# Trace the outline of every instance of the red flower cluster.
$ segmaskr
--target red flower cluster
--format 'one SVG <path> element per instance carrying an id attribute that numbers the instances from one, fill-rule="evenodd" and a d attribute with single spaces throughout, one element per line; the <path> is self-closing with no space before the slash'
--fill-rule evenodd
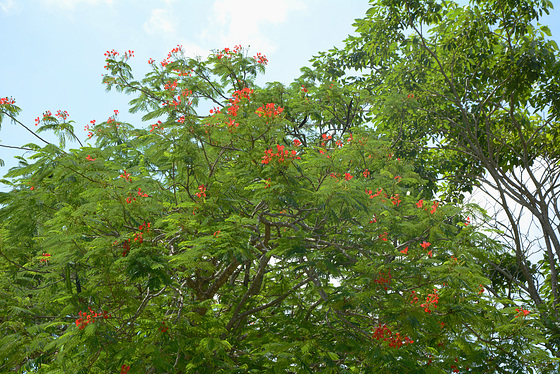
<path id="1" fill-rule="evenodd" d="M 206 197 L 206 195 L 205 190 L 206 192 L 206 187 L 203 185 L 201 185 L 198 187 L 199 191 L 195 195 L 200 198 L 205 197 Z"/>
<path id="2" fill-rule="evenodd" d="M 39 260 L 42 262 L 47 262 L 49 257 L 51 257 L 51 254 L 45 253 L 42 254 L 43 258 Z"/>
<path id="3" fill-rule="evenodd" d="M 188 90 L 183 90 L 180 95 L 179 95 L 171 101 L 169 100 L 164 101 L 161 105 L 164 106 L 169 106 L 171 105 L 176 108 L 180 105 L 182 101 L 182 97 L 186 98 L 192 94 L 192 91 Z M 191 105 L 193 101 L 186 100 L 187 105 Z"/>
<path id="4" fill-rule="evenodd" d="M 242 100 L 240 99 L 244 98 L 250 101 L 251 99 L 251 95 L 255 91 L 250 88 L 246 87 L 241 90 L 234 91 L 232 95 L 233 95 L 234 98 L 229 101 L 233 103 L 231 104 L 237 104 Z"/>
<path id="5" fill-rule="evenodd" d="M 134 235 L 134 241 L 137 241 L 139 244 L 143 242 L 143 234 L 150 231 L 151 223 L 147 222 L 149 223 L 144 222 L 143 224 L 139 226 L 139 232 L 136 232 Z M 144 230 L 146 231 L 141 231 Z"/>
<path id="6" fill-rule="evenodd" d="M 420 246 L 425 250 L 431 245 L 431 243 L 424 241 L 423 242 Z M 430 256 L 431 258 L 433 253 L 431 249 L 430 251 L 428 251 L 429 258 Z"/>
<path id="7" fill-rule="evenodd" d="M 406 344 L 411 344 L 415 342 L 407 336 L 401 337 L 400 333 L 393 334 L 391 330 L 385 325 L 379 326 L 375 328 L 372 338 L 389 342 L 389 347 L 397 349 Z"/>
<path id="8" fill-rule="evenodd" d="M 252 57 L 256 60 L 256 62 L 260 64 L 267 65 L 268 61 L 268 60 L 265 55 L 260 54 L 262 53 L 257 53 L 257 55 Z"/>
<path id="9" fill-rule="evenodd" d="M 379 235 L 379 239 L 383 240 L 381 241 L 385 241 L 389 240 L 387 238 L 388 233 L 386 232 L 383 233 Z"/>
<path id="10" fill-rule="evenodd" d="M 126 240 L 128 241 L 123 242 L 122 246 L 123 248 L 122 257 L 124 257 L 129 253 L 131 248 L 130 247 L 130 239 Z"/>
<path id="11" fill-rule="evenodd" d="M 412 304 L 416 304 L 419 300 L 418 296 L 417 295 L 416 291 L 412 290 L 411 295 L 412 299 L 410 303 Z"/>
<path id="12" fill-rule="evenodd" d="M 228 47 L 225 48 L 221 51 L 216 53 L 216 57 L 219 59 L 226 58 L 230 58 L 240 52 L 242 48 L 240 45 L 235 45 L 233 49 L 227 48 Z"/>
<path id="13" fill-rule="evenodd" d="M 162 324 L 159 328 L 159 331 L 163 332 L 167 332 L 169 329 L 166 325 L 165 327 L 165 322 L 162 322 Z"/>
<path id="14" fill-rule="evenodd" d="M 296 157 L 297 153 L 295 150 L 289 151 L 283 149 L 286 148 L 282 145 L 277 145 L 277 153 L 274 153 L 272 149 L 266 150 L 261 162 L 263 164 L 268 164 L 273 161 L 274 157 L 277 157 L 278 162 L 282 162 L 288 159 L 300 159 L 300 156 Z"/>
<path id="15" fill-rule="evenodd" d="M 300 140 L 298 139 L 294 139 L 293 142 L 294 146 L 296 146 L 296 147 L 301 145 L 302 144 Z"/>
<path id="16" fill-rule="evenodd" d="M 390 270 L 388 270 L 387 273 L 381 272 L 379 274 L 378 278 L 374 280 L 373 279 L 373 283 L 379 284 L 381 285 L 386 284 L 390 284 L 392 277 Z M 387 288 L 385 285 L 384 289 L 387 290 Z"/>
<path id="17" fill-rule="evenodd" d="M 128 183 L 129 182 L 131 181 L 130 176 L 131 174 L 126 172 L 126 170 L 123 170 L 123 174 L 120 175 L 120 177 L 125 179 Z"/>
<path id="18" fill-rule="evenodd" d="M 171 81 L 169 81 L 164 85 L 164 89 L 166 90 L 173 91 L 176 89 L 178 80 L 177 79 L 171 83 Z"/>
<path id="19" fill-rule="evenodd" d="M 393 204 L 399 206 L 401 201 L 400 196 L 399 198 L 399 194 L 396 194 L 390 197 L 390 200 L 391 198 Z"/>
<path id="20" fill-rule="evenodd" d="M 436 211 L 439 205 L 439 202 L 434 202 L 432 206 L 432 208 L 430 212 L 432 214 L 434 214 Z"/>
<path id="21" fill-rule="evenodd" d="M 86 160 L 90 161 L 94 161 L 97 159 L 90 157 L 92 156 L 88 154 L 86 158 Z"/>
<path id="22" fill-rule="evenodd" d="M 84 131 L 88 131 L 88 133 L 87 135 L 89 140 L 94 135 L 92 131 L 90 131 L 90 125 L 88 124 L 87 123 L 84 127 Z M 90 121 L 91 126 L 95 126 L 95 120 L 92 120 Z M 36 124 L 35 124 L 37 127 L 39 120 L 39 118 L 36 119 Z"/>
<path id="23" fill-rule="evenodd" d="M 157 123 L 151 125 L 151 129 L 148 131 L 152 132 L 157 129 L 163 129 L 162 123 L 159 119 L 157 122 Z"/>
<path id="24" fill-rule="evenodd" d="M 119 55 L 119 53 L 113 49 L 113 50 L 104 52 L 104 56 L 106 57 L 106 60 L 112 58 L 113 58 Z"/>
<path id="25" fill-rule="evenodd" d="M 57 117 L 63 120 L 65 120 L 69 115 L 67 111 L 58 110 L 55 115 Z"/>
<path id="26" fill-rule="evenodd" d="M 130 369 L 130 366 L 128 365 L 124 365 L 124 363 L 121 367 L 121 371 L 120 374 L 127 374 Z"/>
<path id="27" fill-rule="evenodd" d="M 267 106 L 262 106 L 258 108 L 255 112 L 259 117 L 274 117 L 278 116 L 283 112 L 283 108 L 281 107 L 275 108 L 275 104 L 273 103 L 269 103 L 265 105 Z"/>
<path id="28" fill-rule="evenodd" d="M 177 53 L 182 52 L 182 45 L 178 45 L 169 52 L 167 57 L 168 59 L 172 57 L 172 55 Z"/>
<path id="29" fill-rule="evenodd" d="M 349 173 L 345 173 L 344 176 L 345 180 L 348 181 L 354 177 L 350 174 Z"/>
<path id="30" fill-rule="evenodd" d="M 380 187 L 374 195 L 372 191 L 373 190 L 367 190 L 366 188 L 366 193 L 369 194 L 369 198 L 372 199 L 375 197 L 380 196 L 382 192 L 386 198 L 387 196 L 387 194 L 383 192 L 383 189 L 381 188 Z"/>
<path id="31" fill-rule="evenodd" d="M 137 195 L 141 197 L 148 197 L 149 195 L 145 193 L 142 193 L 141 188 L 138 188 Z M 129 204 L 136 200 L 136 198 L 131 196 L 129 196 L 126 198 L 126 202 Z M 124 176 L 122 175 L 120 176 L 126 179 L 128 181 L 130 181 L 130 177 L 129 179 L 130 174 L 128 174 L 127 175 L 126 170 Z"/>
<path id="32" fill-rule="evenodd" d="M 425 312 L 430 313 L 437 308 L 437 306 L 439 299 L 438 290 L 434 288 L 434 293 L 430 294 L 426 297 L 426 302 L 420 305 L 424 310 Z"/>
<path id="33" fill-rule="evenodd" d="M 11 105 L 15 104 L 15 100 L 13 98 L 3 97 L 5 98 L 0 98 L 0 105 Z"/>
<path id="34" fill-rule="evenodd" d="M 95 322 L 95 318 L 102 317 L 106 319 L 110 317 L 110 316 L 105 310 L 104 312 L 99 314 L 95 312 L 89 307 L 88 306 L 89 312 L 89 313 L 80 311 L 79 313 L 80 317 L 75 321 L 76 325 L 80 330 L 85 328 L 88 324 L 93 323 Z"/>
<path id="35" fill-rule="evenodd" d="M 524 317 L 528 315 L 531 312 L 528 310 L 526 310 L 522 308 L 521 309 L 517 309 L 515 310 L 519 313 L 514 317 L 516 318 L 520 317 Z"/>
<path id="36" fill-rule="evenodd" d="M 234 128 L 237 128 L 239 125 L 239 123 L 235 122 L 231 117 L 227 123 L 226 123 L 228 127 L 229 129 L 230 127 L 230 130 Z"/>

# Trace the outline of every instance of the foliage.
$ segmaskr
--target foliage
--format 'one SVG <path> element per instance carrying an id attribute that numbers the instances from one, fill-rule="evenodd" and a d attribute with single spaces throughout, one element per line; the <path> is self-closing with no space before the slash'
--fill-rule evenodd
<path id="1" fill-rule="evenodd" d="M 26 145 L 35 152 L 5 176 L 11 191 L 0 194 L 1 266 L 0 366 L 2 371 L 159 373 L 312 372 L 530 372 L 538 362 L 543 369 L 550 356 L 541 348 L 540 322 L 529 311 L 507 299 L 497 299 L 485 289 L 492 285 L 480 263 L 503 254 L 500 246 L 482 234 L 467 215 L 482 214 L 475 208 L 435 200 L 409 160 L 392 155 L 396 151 L 368 123 L 367 111 L 372 99 L 369 91 L 327 79 L 321 69 L 309 70 L 289 87 L 276 82 L 260 88 L 253 82 L 268 60 L 262 54 L 250 58 L 241 47 L 217 51 L 205 60 L 186 58 L 178 46 L 158 65 L 151 59 L 152 69 L 140 82 L 134 79 L 129 62 L 132 50 L 119 59 L 117 51 L 107 51 L 106 87 L 134 95 L 130 108 L 152 123 L 146 130 L 119 121 L 117 110 L 108 120 L 88 127 L 88 143 L 77 149 L 66 149 L 63 144 Z M 41 129 L 57 130 L 62 140 L 76 138 L 70 121 L 63 115 L 40 118 Z M 18 108 L 12 103 L 0 105 L 1 114 L 17 121 Z"/>
<path id="2" fill-rule="evenodd" d="M 372 92 L 371 114 L 377 129 L 393 142 L 396 156 L 416 158 L 416 172 L 432 181 L 429 185 L 448 201 L 462 201 L 465 192 L 482 191 L 498 213 L 494 226 L 501 241 L 510 249 L 509 256 L 488 260 L 486 273 L 492 280 L 496 296 L 527 304 L 533 310 L 537 310 L 542 323 L 547 327 L 547 347 L 554 356 L 560 357 L 559 323 L 558 264 L 560 257 L 560 212 L 558 208 L 560 164 L 559 160 L 560 68 L 558 46 L 551 40 L 549 28 L 536 22 L 553 6 L 549 0 L 504 1 L 500 0 L 477 0 L 464 7 L 449 1 L 411 1 L 375 0 L 366 16 L 355 24 L 358 35 L 348 38 L 344 49 L 335 49 L 317 58 L 314 64 L 328 76 L 338 76 L 341 80 Z M 345 75 L 351 67 L 358 70 L 353 78 Z"/>

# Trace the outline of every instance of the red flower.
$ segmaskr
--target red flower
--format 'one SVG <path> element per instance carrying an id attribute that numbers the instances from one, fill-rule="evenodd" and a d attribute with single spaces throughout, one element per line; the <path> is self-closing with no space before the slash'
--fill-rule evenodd
<path id="1" fill-rule="evenodd" d="M 204 185 L 200 185 L 198 188 L 200 192 L 197 192 L 195 195 L 200 198 L 205 197 L 206 197 L 205 190 L 206 192 L 206 189 Z"/>
<path id="2" fill-rule="evenodd" d="M 127 374 L 130 369 L 130 366 L 128 365 L 124 365 L 124 363 L 121 367 L 121 371 L 120 374 Z"/>
<path id="3" fill-rule="evenodd" d="M 132 174 L 127 173 L 126 170 L 123 170 L 123 174 L 120 175 L 120 177 L 125 179 L 125 180 L 129 182 L 131 181 L 130 176 Z"/>
<path id="4" fill-rule="evenodd" d="M 422 248 L 424 249 L 428 248 L 431 244 L 431 243 L 424 241 L 421 245 Z"/>
<path id="5" fill-rule="evenodd" d="M 162 325 L 159 327 L 159 331 L 163 332 L 167 332 L 169 328 L 166 325 L 165 327 L 165 322 L 162 322 Z"/>
<path id="6" fill-rule="evenodd" d="M 275 104 L 273 103 L 269 103 L 264 107 L 262 106 L 258 108 L 255 112 L 259 117 L 274 117 L 278 116 L 283 112 L 283 108 L 281 107 L 275 108 Z"/>
<path id="7" fill-rule="evenodd" d="M 256 61 L 257 63 L 265 65 L 268 63 L 268 60 L 265 55 L 260 54 L 262 53 L 257 53 L 257 55 L 253 57 Z"/>
<path id="8" fill-rule="evenodd" d="M 435 213 L 437 208 L 438 208 L 439 204 L 439 202 L 434 202 L 431 210 L 430 213 L 433 214 Z"/>
<path id="9" fill-rule="evenodd" d="M 307 93 L 308 91 L 309 90 L 302 85 L 301 88 L 302 86 L 302 92 Z"/>
<path id="10" fill-rule="evenodd" d="M 406 248 L 400 251 L 401 253 L 406 254 L 407 254 L 408 250 L 408 245 Z"/>
<path id="11" fill-rule="evenodd" d="M 426 297 L 426 302 L 420 305 L 420 306 L 424 308 L 424 310 L 427 314 L 432 312 L 432 308 L 435 309 L 437 308 L 437 304 L 439 300 L 439 297 L 438 290 L 434 288 L 434 293 L 432 294 L 428 294 L 427 299 Z"/>
<path id="12" fill-rule="evenodd" d="M 4 97 L 6 98 L 0 98 L 0 105 L 10 105 L 15 104 L 15 100 L 12 98 Z"/>
<path id="13" fill-rule="evenodd" d="M 89 154 L 86 158 L 86 160 L 91 161 L 95 161 L 96 159 L 91 157 Z"/>
<path id="14" fill-rule="evenodd" d="M 354 177 L 350 174 L 349 173 L 345 173 L 344 176 L 345 180 L 348 181 Z"/>
<path id="15" fill-rule="evenodd" d="M 518 314 L 515 318 L 519 317 L 523 317 L 528 315 L 531 312 L 528 310 L 526 310 L 522 308 L 521 309 L 517 309 L 515 310 L 519 313 Z"/>
<path id="16" fill-rule="evenodd" d="M 416 204 L 416 205 L 418 208 L 422 208 L 423 204 L 423 199 L 419 200 Z"/>

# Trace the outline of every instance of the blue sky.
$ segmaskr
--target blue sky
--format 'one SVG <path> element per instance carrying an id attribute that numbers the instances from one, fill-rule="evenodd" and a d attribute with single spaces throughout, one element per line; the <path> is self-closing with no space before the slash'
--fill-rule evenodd
<path id="1" fill-rule="evenodd" d="M 220 49 L 238 44 L 250 47 L 250 53 L 262 52 L 270 60 L 263 81 L 277 81 L 289 83 L 298 76 L 300 67 L 307 65 L 311 57 L 336 45 L 340 46 L 347 35 L 353 32 L 352 21 L 363 16 L 369 6 L 366 0 L 109 0 L 0 0 L 0 27 L 2 58 L 0 62 L 0 97 L 11 96 L 23 111 L 18 119 L 30 127 L 34 127 L 34 119 L 46 111 L 66 110 L 75 122 L 75 130 L 84 140 L 83 126 L 93 119 L 104 121 L 117 109 L 120 113 L 119 120 L 133 123 L 138 126 L 149 126 L 127 112 L 127 103 L 132 97 L 114 92 L 106 93 L 101 83 L 105 51 L 114 49 L 118 51 L 135 50 L 135 58 L 130 62 L 138 79 L 149 70 L 148 59 L 162 60 L 172 48 L 179 44 L 191 55 L 206 56 L 211 49 Z M 0 132 L 0 143 L 6 145 L 19 145 L 37 141 L 21 128 L 5 121 Z M 560 40 L 560 10 L 556 10 L 542 22 L 549 25 L 556 40 Z M 21 153 L 0 148 L 0 158 L 6 160 L 6 166 L 0 168 L 1 176 L 14 164 L 13 155 Z"/>

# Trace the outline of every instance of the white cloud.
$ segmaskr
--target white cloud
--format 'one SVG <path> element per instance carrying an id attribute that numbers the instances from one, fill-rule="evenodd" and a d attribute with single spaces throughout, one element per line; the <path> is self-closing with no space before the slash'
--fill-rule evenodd
<path id="1" fill-rule="evenodd" d="M 164 4 L 162 8 L 156 8 L 151 10 L 149 18 L 143 25 L 144 30 L 147 34 L 159 37 L 163 44 L 169 44 L 173 48 L 177 45 L 181 45 L 184 54 L 189 57 L 206 57 L 210 52 L 210 51 L 191 41 L 184 37 L 180 31 L 180 23 L 175 14 L 174 5 L 172 5 L 178 1 L 175 0 L 163 0 Z"/>
<path id="2" fill-rule="evenodd" d="M 104 3 L 109 5 L 113 5 L 113 0 L 43 0 L 44 4 L 49 7 L 57 7 L 64 10 L 72 10 L 78 5 L 84 4 L 93 5 L 97 5 L 101 3 Z"/>
<path id="3" fill-rule="evenodd" d="M 220 45 L 227 48 L 240 43 L 245 46 L 248 44 L 253 48 L 268 52 L 273 52 L 276 47 L 267 37 L 263 35 L 260 28 L 262 24 L 278 24 L 286 21 L 289 12 L 307 9 L 305 5 L 301 0 L 216 0 L 212 8 L 211 22 L 219 28 L 217 30 L 212 26 L 212 33 L 218 31 Z"/>
<path id="4" fill-rule="evenodd" d="M 16 0 L 2 0 L 4 1 L 0 1 L 0 8 L 1 12 L 7 15 L 9 15 L 15 13 L 15 12 L 20 10 L 18 4 L 14 1 Z"/>
<path id="5" fill-rule="evenodd" d="M 149 21 L 144 23 L 144 30 L 149 34 L 166 34 L 167 36 L 171 36 L 175 35 L 176 31 L 176 24 L 169 9 L 161 8 L 151 10 Z"/>
<path id="6" fill-rule="evenodd" d="M 208 56 L 211 52 L 211 51 L 203 48 L 199 45 L 194 43 L 183 43 L 182 45 L 185 56 L 193 58 L 200 57 L 204 58 Z"/>

